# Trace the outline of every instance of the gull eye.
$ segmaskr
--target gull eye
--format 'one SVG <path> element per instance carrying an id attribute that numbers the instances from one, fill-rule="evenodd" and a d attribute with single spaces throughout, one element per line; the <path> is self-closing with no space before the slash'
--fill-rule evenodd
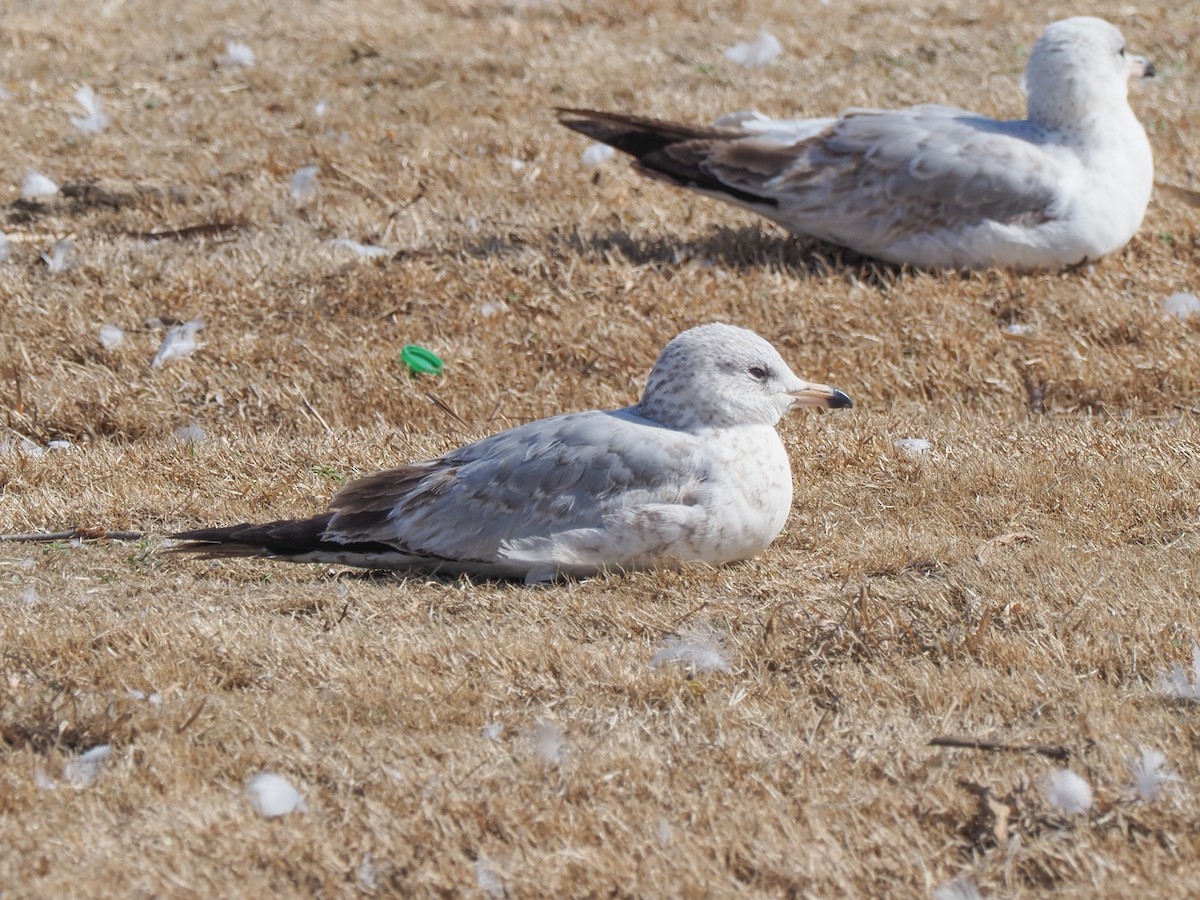
<path id="1" fill-rule="evenodd" d="M 748 369 L 748 374 L 755 380 L 759 382 L 763 382 L 767 379 L 769 372 L 765 367 L 759 366 L 753 366 Z"/>
<path id="2" fill-rule="evenodd" d="M 1123 59 L 1126 55 L 1126 49 L 1123 45 L 1119 50 L 1119 54 Z"/>

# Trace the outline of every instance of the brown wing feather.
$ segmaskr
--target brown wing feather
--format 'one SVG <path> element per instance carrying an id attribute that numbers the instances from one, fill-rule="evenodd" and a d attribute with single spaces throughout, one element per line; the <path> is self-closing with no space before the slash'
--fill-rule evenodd
<path id="1" fill-rule="evenodd" d="M 744 167 L 747 174 L 754 172 L 760 179 L 777 175 L 791 158 L 784 156 L 784 149 L 773 145 L 748 143 L 742 130 L 695 126 L 628 115 L 576 109 L 558 109 L 559 121 L 565 126 L 624 152 L 637 160 L 637 169 L 644 174 L 679 186 L 719 193 L 745 203 L 767 207 L 777 207 L 777 201 L 742 189 L 714 176 L 712 162 L 717 160 L 731 168 Z"/>
<path id="2" fill-rule="evenodd" d="M 415 506 L 444 493 L 454 482 L 457 476 L 457 467 L 443 458 L 424 463 L 397 467 L 369 474 L 347 484 L 331 500 L 330 507 L 337 517 L 336 531 L 341 537 L 352 540 L 379 533 L 389 518 L 398 518 L 410 514 Z"/>

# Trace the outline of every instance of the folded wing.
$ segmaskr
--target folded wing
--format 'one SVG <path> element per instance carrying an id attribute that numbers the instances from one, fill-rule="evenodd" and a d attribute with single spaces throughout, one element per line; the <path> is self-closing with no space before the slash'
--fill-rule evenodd
<path id="1" fill-rule="evenodd" d="M 371 474 L 348 485 L 331 501 L 332 514 L 324 533 L 325 540 L 356 544 L 386 544 L 405 552 L 443 559 L 509 563 L 526 568 L 559 562 L 583 565 L 596 560 L 566 535 L 574 535 L 599 548 L 598 553 L 612 553 L 611 531 L 638 509 L 681 508 L 674 515 L 682 520 L 698 501 L 698 482 L 690 436 L 672 432 L 672 440 L 647 439 L 646 429 L 663 429 L 624 410 L 616 413 L 590 412 L 567 415 L 503 432 L 432 461 Z"/>
<path id="2" fill-rule="evenodd" d="M 732 201 L 770 217 L 794 231 L 848 246 L 865 253 L 885 255 L 889 246 L 948 228 L 963 229 L 986 222 L 1027 226 L 1050 220 L 1060 213 L 1063 184 L 1070 182 L 1070 160 L 1042 142 L 1042 131 L 1027 122 L 999 122 L 959 110 L 936 106 L 920 106 L 900 111 L 853 111 L 836 120 L 792 121 L 774 127 L 764 120 L 748 120 L 744 127 L 718 128 L 690 127 L 639 118 L 575 110 L 559 111 L 562 123 L 637 157 L 639 169 L 647 174 Z"/>

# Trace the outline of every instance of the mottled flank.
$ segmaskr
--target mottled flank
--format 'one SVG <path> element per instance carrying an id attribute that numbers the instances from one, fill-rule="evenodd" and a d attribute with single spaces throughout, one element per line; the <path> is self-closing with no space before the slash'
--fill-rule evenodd
<path id="1" fill-rule="evenodd" d="M 753 112 L 721 116 L 715 128 L 695 127 L 631 116 L 576 109 L 559 110 L 562 124 L 631 155 L 643 173 L 756 211 L 800 235 L 816 237 L 886 261 L 923 267 L 1055 269 L 1104 256 L 1125 246 L 1141 224 L 1153 185 L 1153 163 L 1147 135 L 1127 102 L 1128 78 L 1154 74 L 1151 65 L 1127 53 L 1120 30 L 1097 18 L 1079 17 L 1052 23 L 1035 44 L 1026 70 L 1029 114 L 1025 120 L 1001 121 L 958 109 L 927 105 L 892 111 L 855 109 L 836 119 L 772 120 Z"/>
<path id="2" fill-rule="evenodd" d="M 685 563 L 725 564 L 756 555 L 777 536 L 791 508 L 791 465 L 774 427 L 788 410 L 801 406 L 850 407 L 845 393 L 798 379 L 770 344 L 745 329 L 713 323 L 688 330 L 668 343 L 658 358 L 639 404 L 618 411 L 568 414 L 514 428 L 426 462 L 378 472 L 347 485 L 331 502 L 332 512 L 310 519 L 194 530 L 175 534 L 174 552 L 196 552 L 206 557 L 259 556 L 299 562 L 331 562 L 363 567 L 523 579 L 528 582 Z"/>

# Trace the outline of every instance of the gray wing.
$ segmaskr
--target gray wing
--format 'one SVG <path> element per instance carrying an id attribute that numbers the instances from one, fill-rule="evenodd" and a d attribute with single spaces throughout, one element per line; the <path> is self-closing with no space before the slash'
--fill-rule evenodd
<path id="1" fill-rule="evenodd" d="M 333 541 L 386 543 L 408 552 L 452 560 L 494 561 L 509 556 L 507 548 L 542 544 L 565 532 L 602 528 L 608 520 L 627 518 L 631 509 L 693 505 L 700 475 L 693 469 L 695 440 L 687 435 L 669 430 L 624 411 L 575 413 L 531 423 L 490 437 L 431 461 L 372 474 L 347 485 L 332 501 L 333 516 L 323 536 Z"/>
<path id="2" fill-rule="evenodd" d="M 1058 217 L 1062 203 L 1062 187 L 1070 166 L 1061 153 L 1044 145 L 1041 130 L 1027 122 L 999 122 L 958 110 L 934 106 L 922 106 L 900 111 L 854 111 L 817 135 L 788 145 L 775 135 L 693 143 L 694 162 L 736 191 L 757 194 L 776 205 L 770 216 L 796 230 L 869 252 L 878 252 L 899 241 L 945 228 L 961 228 L 986 222 L 1034 225 Z"/>

